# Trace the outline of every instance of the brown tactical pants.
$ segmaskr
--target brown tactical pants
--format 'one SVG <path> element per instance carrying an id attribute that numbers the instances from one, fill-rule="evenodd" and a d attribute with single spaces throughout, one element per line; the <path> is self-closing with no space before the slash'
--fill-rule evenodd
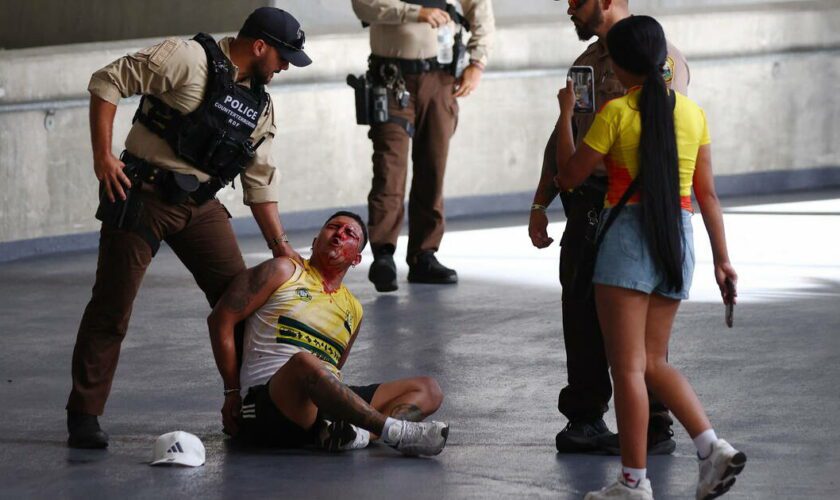
<path id="1" fill-rule="evenodd" d="M 457 126 L 458 104 L 454 94 L 454 77 L 440 70 L 414 75 L 405 75 L 406 88 L 411 94 L 409 106 L 401 109 L 389 91 L 389 115 L 403 118 L 414 124 L 415 130 L 412 140 L 401 125 L 393 123 L 371 125 L 369 136 L 373 143 L 373 180 L 368 202 L 370 242 L 374 250 L 388 244 L 396 246 L 403 220 L 409 144 L 413 139 L 412 157 L 413 171 L 408 210 L 409 234 L 407 259 L 410 264 L 419 251 L 438 249 L 444 233 L 443 181 L 450 142 Z"/>
<path id="2" fill-rule="evenodd" d="M 114 229 L 103 224 L 100 233 L 99 253 L 96 277 L 91 299 L 86 308 L 78 331 L 72 362 L 72 388 L 67 405 L 67 410 L 101 416 L 108 396 L 119 357 L 121 343 L 126 333 L 134 300 L 152 256 L 150 245 L 135 232 Z M 140 194 L 145 206 L 141 219 L 158 239 L 167 243 L 191 273 L 212 307 L 221 296 L 230 280 L 246 268 L 229 221 L 229 214 L 221 203 L 214 199 L 198 206 L 192 200 L 176 205 L 165 203 L 151 187 L 144 185 Z"/>

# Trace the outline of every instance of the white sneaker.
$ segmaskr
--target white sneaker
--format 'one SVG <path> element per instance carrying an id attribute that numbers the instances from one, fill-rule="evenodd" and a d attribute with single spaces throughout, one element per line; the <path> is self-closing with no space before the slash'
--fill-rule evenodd
<path id="1" fill-rule="evenodd" d="M 696 494 L 696 500 L 706 500 L 716 498 L 727 492 L 735 482 L 735 476 L 743 470 L 747 459 L 745 454 L 732 447 L 729 443 L 722 439 L 718 439 L 713 445 L 710 455 L 699 462 L 699 476 Z"/>
<path id="2" fill-rule="evenodd" d="M 324 419 L 323 425 L 319 432 L 319 443 L 323 449 L 333 452 L 360 449 L 367 447 L 370 440 L 370 432 L 344 421 L 340 421 L 332 422 Z"/>
<path id="3" fill-rule="evenodd" d="M 641 481 L 637 487 L 633 488 L 628 486 L 620 480 L 600 490 L 587 493 L 584 497 L 584 500 L 619 499 L 640 500 L 653 500 L 653 496 L 651 486 L 649 479 L 646 478 Z"/>
<path id="4" fill-rule="evenodd" d="M 439 454 L 445 446 L 449 431 L 449 424 L 435 421 L 423 422 L 414 422 L 398 420 L 389 427 L 388 436 L 384 437 L 384 441 L 405 455 L 414 456 L 420 455 L 431 456 Z"/>

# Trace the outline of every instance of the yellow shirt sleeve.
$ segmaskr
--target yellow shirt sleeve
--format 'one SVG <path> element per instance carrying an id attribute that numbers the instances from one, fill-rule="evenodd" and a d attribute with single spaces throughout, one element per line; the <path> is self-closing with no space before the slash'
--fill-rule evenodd
<path id="1" fill-rule="evenodd" d="M 607 154 L 618 137 L 618 126 L 611 106 L 608 103 L 596 116 L 589 130 L 584 138 L 583 142 L 599 153 L 603 154 Z"/>
<path id="2" fill-rule="evenodd" d="M 701 109 L 700 111 L 703 122 L 702 129 L 703 130 L 699 144 L 701 146 L 706 145 L 711 143 L 710 135 L 708 127 L 708 122 L 704 110 Z"/>

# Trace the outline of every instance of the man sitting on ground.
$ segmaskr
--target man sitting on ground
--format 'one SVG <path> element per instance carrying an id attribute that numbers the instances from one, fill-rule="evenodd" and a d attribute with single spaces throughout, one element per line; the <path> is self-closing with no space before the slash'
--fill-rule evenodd
<path id="1" fill-rule="evenodd" d="M 342 283 L 347 270 L 361 262 L 361 252 L 367 243 L 367 229 L 361 218 L 354 213 L 339 211 L 328 219 L 313 242 L 311 258 L 300 264 L 286 257 L 273 258 L 235 277 L 208 319 L 213 352 L 224 383 L 223 421 L 226 432 L 242 436 L 250 441 L 282 447 L 299 447 L 316 443 L 332 451 L 365 447 L 369 440 L 381 436 L 384 442 L 407 455 L 435 455 L 441 452 L 448 436 L 449 425 L 441 422 L 419 422 L 439 409 L 443 397 L 439 384 L 430 377 L 418 377 L 360 387 L 342 384 L 340 372 L 358 332 L 362 317 L 362 306 Z M 246 320 L 241 371 L 238 367 L 233 326 Z"/>

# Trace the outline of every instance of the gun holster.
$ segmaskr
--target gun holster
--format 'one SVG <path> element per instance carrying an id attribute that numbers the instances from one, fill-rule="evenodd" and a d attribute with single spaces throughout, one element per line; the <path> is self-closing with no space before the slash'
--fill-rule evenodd
<path id="1" fill-rule="evenodd" d="M 118 198 L 112 203 L 108 199 L 102 186 L 99 187 L 100 202 L 95 217 L 106 225 L 116 229 L 133 232 L 141 237 L 149 245 L 153 258 L 159 249 L 160 242 L 148 226 L 142 223 L 142 217 L 144 210 L 144 204 L 140 193 L 143 182 L 138 174 L 138 165 L 127 162 L 123 171 L 131 181 L 131 188 L 125 190 L 126 199 L 122 200 Z"/>
<path id="2" fill-rule="evenodd" d="M 355 100 L 356 122 L 360 125 L 369 125 L 385 123 L 389 121 L 388 102 L 387 88 L 383 86 L 374 85 L 368 75 L 364 74 L 356 76 L 351 74 L 346 77 L 347 84 L 353 88 L 355 93 Z"/>
<path id="3" fill-rule="evenodd" d="M 100 202 L 95 217 L 107 225 L 118 229 L 130 231 L 134 230 L 140 225 L 140 219 L 143 209 L 143 202 L 139 194 L 141 186 L 141 181 L 135 174 L 135 169 L 130 165 L 126 165 L 124 172 L 131 181 L 132 185 L 131 188 L 125 190 L 126 197 L 125 201 L 117 197 L 113 203 L 108 199 L 103 186 L 100 183 L 99 194 Z"/>

